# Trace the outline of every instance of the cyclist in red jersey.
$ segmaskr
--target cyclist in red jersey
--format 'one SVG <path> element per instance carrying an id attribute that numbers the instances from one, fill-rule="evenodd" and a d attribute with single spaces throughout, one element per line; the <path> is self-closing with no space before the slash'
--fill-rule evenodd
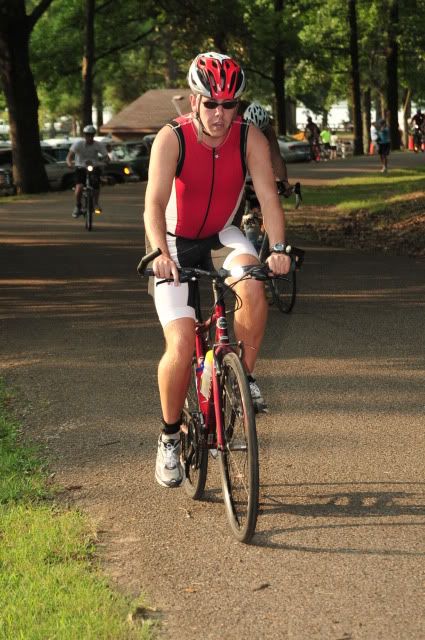
<path id="1" fill-rule="evenodd" d="M 152 146 L 144 216 L 148 248 L 160 248 L 163 253 L 152 262 L 156 279 L 174 278 L 174 285 L 160 285 L 154 288 L 155 305 L 163 328 L 166 344 L 165 352 L 159 364 L 158 377 L 162 414 L 162 429 L 159 437 L 155 476 L 159 484 L 168 487 L 178 486 L 184 477 L 180 461 L 180 436 L 181 414 L 189 382 L 195 338 L 195 318 L 189 285 L 179 283 L 178 266 L 222 266 L 226 268 L 258 262 L 256 250 L 232 221 L 243 195 L 246 172 L 250 172 L 261 207 L 272 250 L 268 263 L 271 270 L 278 274 L 288 273 L 291 259 L 285 254 L 285 223 L 276 188 L 267 140 L 258 129 L 245 123 L 237 116 L 238 100 L 245 87 L 245 75 L 240 66 L 228 56 L 209 51 L 197 56 L 189 67 L 188 80 L 191 91 L 191 113 L 178 118 L 161 129 Z M 262 282 L 247 280 L 237 284 L 236 290 L 242 301 L 242 307 L 235 312 L 234 328 L 237 339 L 243 341 L 245 348 L 244 363 L 248 372 L 253 400 L 258 411 L 264 407 L 264 402 L 252 374 L 266 324 L 268 308 Z"/>

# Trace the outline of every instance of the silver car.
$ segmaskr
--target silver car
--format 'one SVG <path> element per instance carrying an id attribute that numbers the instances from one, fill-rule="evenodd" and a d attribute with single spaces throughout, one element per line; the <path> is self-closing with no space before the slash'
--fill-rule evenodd
<path id="1" fill-rule="evenodd" d="M 71 188 L 74 184 L 74 170 L 67 166 L 66 162 L 57 162 L 53 156 L 42 150 L 42 154 L 48 179 L 50 188 L 53 189 L 64 189 Z M 7 149 L 0 149 L 0 168 L 12 170 L 12 152 L 11 147 Z"/>
<path id="2" fill-rule="evenodd" d="M 281 155 L 286 162 L 311 161 L 310 147 L 307 141 L 299 141 L 288 135 L 282 135 L 277 137 Z"/>

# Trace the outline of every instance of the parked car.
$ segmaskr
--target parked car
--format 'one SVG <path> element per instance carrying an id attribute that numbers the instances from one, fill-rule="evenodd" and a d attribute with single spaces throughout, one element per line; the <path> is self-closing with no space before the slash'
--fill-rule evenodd
<path id="1" fill-rule="evenodd" d="M 46 151 L 49 155 L 54 157 L 58 161 L 65 161 L 69 151 L 69 149 L 75 139 L 67 138 L 54 138 L 52 139 L 45 139 L 40 142 L 42 149 Z"/>
<path id="2" fill-rule="evenodd" d="M 311 158 L 310 147 L 307 141 L 299 141 L 288 135 L 283 135 L 277 137 L 281 155 L 286 162 L 309 161 Z"/>
<path id="3" fill-rule="evenodd" d="M 13 178 L 11 169 L 5 168 L 0 168 L 0 196 L 9 195 L 16 195 L 16 188 L 13 182 Z"/>
<path id="4" fill-rule="evenodd" d="M 67 189 L 74 185 L 74 170 L 67 166 L 66 162 L 57 162 L 54 157 L 43 150 L 42 154 L 49 183 L 50 189 Z M 0 168 L 11 171 L 12 169 L 12 149 L 0 149 Z"/>
<path id="5" fill-rule="evenodd" d="M 147 180 L 150 154 L 150 148 L 142 139 L 141 141 L 123 142 L 117 142 L 111 143 L 111 150 L 118 160 L 125 162 L 131 167 L 141 180 Z"/>
<path id="6" fill-rule="evenodd" d="M 138 172 L 128 159 L 119 159 L 111 161 L 103 166 L 103 177 L 108 184 L 128 182 L 134 182 L 139 180 L 139 176 Z M 45 140 L 41 142 L 42 148 L 46 151 L 58 161 L 65 161 L 72 143 L 80 138 L 72 138 L 68 139 L 57 139 Z"/>

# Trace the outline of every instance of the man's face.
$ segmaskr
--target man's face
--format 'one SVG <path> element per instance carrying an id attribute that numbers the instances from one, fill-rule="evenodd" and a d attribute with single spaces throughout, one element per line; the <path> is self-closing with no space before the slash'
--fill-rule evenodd
<path id="1" fill-rule="evenodd" d="M 90 144 L 89 145 L 93 144 L 94 140 L 94 134 L 87 133 L 83 134 L 85 135 L 86 144 Z"/>
<path id="2" fill-rule="evenodd" d="M 237 113 L 238 101 L 236 100 L 217 101 L 203 96 L 191 96 L 191 101 L 192 111 L 196 113 L 199 110 L 200 119 L 206 132 L 213 138 L 220 138 L 226 134 Z"/>

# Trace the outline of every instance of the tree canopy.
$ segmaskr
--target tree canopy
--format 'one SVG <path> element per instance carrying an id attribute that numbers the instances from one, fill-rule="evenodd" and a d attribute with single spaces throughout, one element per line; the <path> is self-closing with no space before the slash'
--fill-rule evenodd
<path id="1" fill-rule="evenodd" d="M 40 110 L 45 118 L 53 119 L 66 114 L 82 125 L 90 117 L 93 103 L 101 117 L 105 104 L 116 111 L 149 89 L 185 85 L 188 63 L 201 50 L 216 50 L 234 55 L 245 68 L 248 79 L 247 95 L 273 109 L 277 129 L 282 134 L 295 126 L 288 118 L 287 104 L 303 103 L 306 109 L 321 115 L 325 124 L 329 109 L 335 102 L 346 99 L 353 115 L 358 152 L 361 152 L 361 130 L 369 131 L 372 106 L 379 115 L 388 115 L 393 131 L 398 128 L 397 111 L 402 105 L 408 111 L 412 100 L 419 104 L 425 100 L 425 35 L 421 27 L 425 13 L 425 3 L 420 0 L 314 0 L 206 0 L 201 5 L 193 0 L 182 3 L 176 0 L 66 0 L 0 0 L 0 75 L 3 94 L 0 99 L 7 107 L 16 134 L 12 141 L 16 150 L 22 143 L 28 144 L 29 134 L 19 135 L 25 109 Z M 23 83 L 16 70 L 25 53 L 35 95 L 19 110 L 14 109 L 11 98 Z M 10 39 L 10 25 L 23 46 L 19 56 Z"/>

